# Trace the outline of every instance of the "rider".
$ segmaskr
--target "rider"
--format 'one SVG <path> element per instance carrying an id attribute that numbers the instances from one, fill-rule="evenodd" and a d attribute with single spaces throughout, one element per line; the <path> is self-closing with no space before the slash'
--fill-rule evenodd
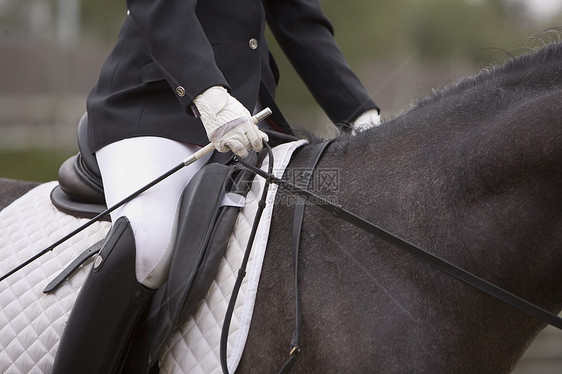
<path id="1" fill-rule="evenodd" d="M 357 77 L 349 68 L 335 42 L 331 24 L 322 12 L 318 0 L 246 0 L 243 4 L 229 0 L 206 1 L 186 0 L 127 0 L 128 11 L 116 45 L 104 64 L 97 83 L 87 99 L 88 136 L 102 175 L 106 203 L 111 206 L 171 168 L 210 140 L 219 152 L 231 151 L 244 158 L 250 150 L 261 151 L 263 141 L 277 133 L 293 134 L 273 100 L 278 79 L 278 72 L 264 36 L 266 20 L 278 42 L 320 105 L 335 124 L 359 129 L 379 124 L 378 109 Z M 206 160 L 202 159 L 178 172 L 111 214 L 113 226 L 75 303 L 59 345 L 52 373 L 107 373 L 115 371 L 137 317 L 149 302 L 154 291 L 166 281 L 174 236 L 176 211 L 181 194 L 190 179 Z M 272 116 L 258 127 L 250 121 L 251 112 L 269 106 L 273 111 Z M 233 127 L 227 123 L 240 118 L 245 119 Z"/>

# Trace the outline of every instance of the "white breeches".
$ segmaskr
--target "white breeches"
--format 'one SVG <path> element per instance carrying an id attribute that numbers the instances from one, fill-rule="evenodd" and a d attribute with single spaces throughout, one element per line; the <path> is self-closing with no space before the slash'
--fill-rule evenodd
<path id="1" fill-rule="evenodd" d="M 111 214 L 112 222 L 116 221 L 118 217 L 125 216 L 129 219 L 134 233 L 136 246 L 136 276 L 138 281 L 147 287 L 155 289 L 162 285 L 167 279 L 171 258 L 173 241 L 175 237 L 177 211 L 181 195 L 186 185 L 193 176 L 205 163 L 209 155 L 182 169 L 143 193 Z M 102 177 L 107 206 L 113 205 L 174 167 L 187 157 L 197 151 L 201 147 L 159 137 L 137 137 L 123 140 L 107 145 L 95 153 Z"/>

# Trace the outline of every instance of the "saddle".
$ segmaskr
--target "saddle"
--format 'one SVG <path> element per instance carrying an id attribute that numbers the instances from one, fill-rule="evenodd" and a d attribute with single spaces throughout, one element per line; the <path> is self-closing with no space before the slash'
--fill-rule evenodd
<path id="1" fill-rule="evenodd" d="M 101 174 L 93 151 L 90 147 L 87 138 L 88 131 L 87 126 L 88 122 L 86 112 L 79 121 L 77 132 L 77 139 L 80 152 L 71 157 L 64 162 L 59 169 L 58 176 L 59 185 L 52 190 L 50 198 L 53 204 L 57 209 L 63 212 L 79 218 L 92 218 L 102 212 L 106 209 Z M 111 217 L 107 216 L 101 219 L 109 221 Z"/>
<path id="2" fill-rule="evenodd" d="M 182 194 L 180 206 L 176 238 L 182 250 L 174 254 L 167 282 L 158 289 L 147 311 L 145 321 L 139 325 L 135 333 L 124 371 L 129 372 L 147 372 L 150 365 L 155 364 L 169 335 L 191 315 L 207 292 L 216 274 L 233 230 L 239 210 L 244 204 L 244 198 L 251 186 L 255 174 L 236 163 L 232 163 L 232 155 L 215 152 L 207 164 L 196 173 Z M 78 124 L 78 141 L 80 152 L 63 163 L 58 174 L 59 185 L 52 190 L 50 197 L 54 206 L 65 213 L 82 218 L 93 218 L 106 209 L 101 178 L 94 153 L 89 149 L 87 139 L 87 118 L 85 114 Z M 87 249 L 56 277 L 43 292 L 52 292 L 89 258 L 100 250 L 101 242 Z M 246 160 L 257 166 L 262 157 L 252 152 Z M 109 215 L 103 219 L 110 220 Z"/>
<path id="3" fill-rule="evenodd" d="M 203 167 L 192 179 L 182 197 L 176 240 L 182 244 L 182 250 L 174 253 L 167 282 L 157 290 L 146 313 L 147 317 L 142 325 L 137 329 L 126 366 L 126 372 L 135 373 L 147 372 L 148 367 L 156 364 L 170 335 L 190 317 L 206 294 L 214 279 L 226 249 L 240 209 L 244 204 L 243 196 L 247 194 L 255 175 L 250 171 L 237 165 L 227 165 L 211 163 Z M 254 152 L 252 161 L 256 164 L 258 157 Z"/>

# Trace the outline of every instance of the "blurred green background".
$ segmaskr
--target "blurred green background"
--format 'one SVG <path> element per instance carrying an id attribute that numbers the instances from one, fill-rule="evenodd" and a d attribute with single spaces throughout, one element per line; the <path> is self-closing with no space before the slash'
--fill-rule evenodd
<path id="1" fill-rule="evenodd" d="M 523 52 L 544 42 L 559 39 L 558 31 L 543 32 L 561 25 L 562 0 L 321 0 L 321 4 L 334 25 L 338 42 L 349 62 L 383 111 L 383 118 L 391 118 L 406 110 L 432 91 Z M 86 95 L 95 82 L 100 67 L 111 48 L 126 12 L 125 1 L 107 0 L 0 0 L 0 130 L 0 177 L 39 181 L 54 180 L 61 162 L 76 152 L 75 131 L 78 120 L 85 109 Z M 278 100 L 288 119 L 297 127 L 305 128 L 325 137 L 335 136 L 335 128 L 323 114 L 273 41 L 273 51 L 282 72 Z"/>

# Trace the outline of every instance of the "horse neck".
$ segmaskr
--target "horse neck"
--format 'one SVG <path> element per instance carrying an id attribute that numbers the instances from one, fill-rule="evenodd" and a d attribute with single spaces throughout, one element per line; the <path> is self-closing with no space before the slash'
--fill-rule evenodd
<path id="1" fill-rule="evenodd" d="M 562 305 L 558 290 L 562 287 L 562 246 L 562 216 L 560 208 L 562 197 L 562 127 L 560 121 L 562 117 L 562 73 L 560 57 L 554 58 L 551 50 L 536 56 L 524 57 L 494 72 L 481 74 L 437 95 L 395 120 L 349 140 L 337 142 L 332 151 L 330 162 L 341 166 L 340 182 L 351 181 L 342 188 L 346 195 L 339 198 L 375 222 L 469 270 L 549 309 L 559 311 Z M 551 48 L 562 52 L 560 45 Z"/>
<path id="2" fill-rule="evenodd" d="M 506 83 L 512 74 L 507 72 L 476 78 L 429 100 L 395 120 L 356 136 L 338 138 L 328 149 L 318 166 L 317 175 L 324 171 L 337 174 L 337 182 L 318 192 L 360 216 L 401 237 L 516 294 L 553 311 L 560 310 L 562 217 L 560 213 L 562 152 L 559 103 L 561 98 L 553 84 L 528 84 L 524 93 Z M 373 363 L 384 360 L 387 347 L 392 347 L 392 363 L 414 361 L 416 371 L 439 372 L 509 372 L 532 338 L 544 325 L 438 271 L 384 242 L 344 223 L 339 219 L 311 206 L 306 211 L 303 229 L 301 261 L 302 296 L 308 310 L 335 310 L 306 320 L 309 326 L 304 339 L 324 345 L 336 340 L 331 331 L 343 326 L 340 316 L 352 326 L 345 325 L 346 331 L 358 332 L 346 344 Z M 282 255 L 290 229 L 291 207 L 279 204 L 273 225 L 268 275 L 280 268 L 292 269 L 289 257 Z M 305 167 L 312 147 L 304 147 L 295 154 L 291 168 Z M 291 304 L 293 289 L 287 285 L 282 299 Z M 269 284 L 290 284 L 273 277 Z M 323 187 L 320 174 L 317 187 Z M 392 336 L 392 341 L 379 339 Z"/>

